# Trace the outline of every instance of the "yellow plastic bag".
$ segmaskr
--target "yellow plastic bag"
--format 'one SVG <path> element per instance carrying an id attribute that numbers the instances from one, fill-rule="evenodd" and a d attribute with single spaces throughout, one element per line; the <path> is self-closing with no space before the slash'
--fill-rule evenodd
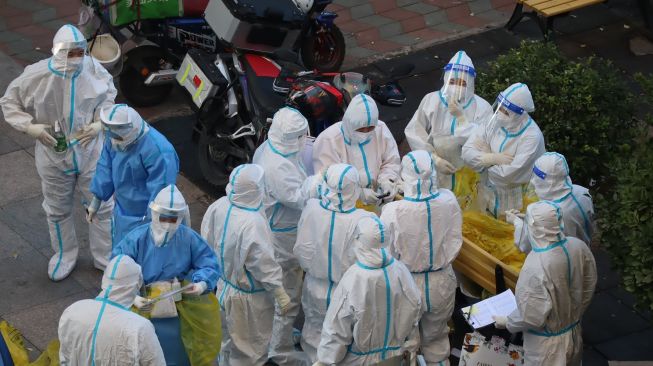
<path id="1" fill-rule="evenodd" d="M 28 364 L 29 360 L 28 354 L 24 344 L 23 338 L 19 331 L 15 328 L 10 325 L 5 321 L 0 321 L 0 332 L 8 349 L 13 361 L 16 366 L 24 366 Z"/>
<path id="2" fill-rule="evenodd" d="M 453 192 L 458 199 L 459 204 L 462 210 L 465 210 L 469 208 L 476 197 L 477 193 L 477 185 L 481 175 L 466 166 L 456 172 L 453 179 L 454 186 L 453 187 Z"/>
<path id="3" fill-rule="evenodd" d="M 463 214 L 463 236 L 486 251 L 499 260 L 519 271 L 523 265 L 526 255 L 520 251 L 514 244 L 514 226 L 503 221 L 498 220 L 488 215 L 483 214 L 476 211 L 465 211 Z"/>
<path id="4" fill-rule="evenodd" d="M 361 201 L 359 199 L 356 203 L 356 208 L 358 209 L 362 209 L 366 211 L 374 213 L 378 215 L 380 214 L 380 207 L 377 206 L 373 204 L 365 204 Z"/>
<path id="5" fill-rule="evenodd" d="M 212 292 L 207 295 L 197 296 L 184 296 L 183 301 L 176 303 L 177 309 L 180 319 L 181 337 L 187 353 L 188 358 L 192 366 L 201 366 L 213 364 L 220 350 L 222 337 L 221 330 L 221 323 L 218 300 Z"/>
<path id="6" fill-rule="evenodd" d="M 59 340 L 55 339 L 49 343 L 46 349 L 37 360 L 36 360 L 28 366 L 59 366 L 59 352 L 60 344 Z"/>

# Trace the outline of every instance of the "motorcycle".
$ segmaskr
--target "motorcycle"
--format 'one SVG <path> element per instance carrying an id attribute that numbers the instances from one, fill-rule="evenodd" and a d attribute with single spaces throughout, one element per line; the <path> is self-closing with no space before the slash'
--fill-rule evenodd
<path id="1" fill-rule="evenodd" d="M 198 159 L 201 171 L 205 179 L 214 186 L 222 187 L 227 183 L 230 172 L 239 165 L 250 162 L 257 147 L 265 141 L 273 114 L 283 106 L 296 107 L 308 120 L 312 136 L 317 136 L 323 129 L 340 120 L 348 102 L 356 93 L 367 92 L 384 105 L 401 106 L 406 98 L 398 83 L 386 80 L 381 84 L 374 83 L 363 75 L 351 73 L 322 73 L 314 71 L 303 71 L 299 65 L 293 64 L 293 55 L 283 51 L 274 52 L 273 58 L 249 51 L 236 50 L 230 53 L 223 53 L 214 58 L 198 50 L 189 51 L 177 76 L 177 81 L 188 91 L 187 95 L 198 111 L 194 134 L 198 142 Z M 393 78 L 409 74 L 412 69 L 410 65 L 389 71 L 385 74 Z M 341 89 L 336 87 L 337 81 L 344 82 L 349 78 L 357 80 L 360 84 L 350 83 Z"/>
<path id="2" fill-rule="evenodd" d="M 126 50 L 119 78 L 119 84 L 122 93 L 133 106 L 150 106 L 158 104 L 166 98 L 174 86 L 174 79 L 185 54 L 191 49 L 200 49 L 213 54 L 228 51 L 233 45 L 218 37 L 203 16 L 211 1 L 207 0 L 181 0 L 184 6 L 183 17 L 169 17 L 161 19 L 140 19 L 118 26 L 112 25 L 110 7 L 116 6 L 117 0 L 107 4 L 107 0 L 83 0 L 83 3 L 93 9 L 94 16 L 100 24 L 95 31 L 94 39 L 101 29 L 109 32 Z M 334 71 L 339 69 L 345 57 L 345 44 L 343 34 L 334 23 L 337 14 L 324 10 L 333 0 L 316 0 L 308 12 L 304 13 L 290 1 L 262 0 L 224 0 L 225 4 L 232 6 L 244 2 L 246 6 L 269 9 L 269 12 L 258 16 L 258 33 L 253 33 L 251 43 L 255 45 L 257 37 L 270 44 L 269 49 L 284 46 L 300 54 L 303 62 L 307 67 L 325 71 Z M 275 33 L 268 30 L 277 28 L 278 22 L 286 21 L 289 17 L 296 37 L 289 44 L 276 44 Z M 144 0 L 131 1 L 132 5 L 146 6 Z"/>

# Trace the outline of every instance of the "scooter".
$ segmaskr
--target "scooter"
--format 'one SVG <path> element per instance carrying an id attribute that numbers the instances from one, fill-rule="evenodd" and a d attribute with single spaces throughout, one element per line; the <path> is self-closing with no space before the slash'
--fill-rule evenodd
<path id="1" fill-rule="evenodd" d="M 160 19 L 141 19 L 115 27 L 111 22 L 110 7 L 115 6 L 116 1 L 110 2 L 106 0 L 81 0 L 84 4 L 91 7 L 101 26 L 94 32 L 96 36 L 102 30 L 108 31 L 123 47 L 124 54 L 123 65 L 119 78 L 119 84 L 122 93 L 133 106 L 150 106 L 158 104 L 164 100 L 172 89 L 178 68 L 189 49 L 200 49 L 213 54 L 228 51 L 231 46 L 218 38 L 203 16 L 211 0 L 183 0 L 184 16 Z M 290 1 L 262 0 L 240 0 L 239 3 L 251 3 L 246 5 L 259 7 L 266 6 L 274 11 L 262 15 L 268 18 L 265 22 L 268 27 L 274 29 L 283 21 L 284 13 L 292 13 L 293 26 L 298 37 L 285 46 L 301 54 L 302 60 L 307 67 L 325 71 L 334 71 L 339 69 L 345 57 L 345 44 L 343 34 L 333 22 L 338 15 L 324 10 L 333 0 L 316 0 L 311 9 L 305 15 Z M 261 27 L 261 31 L 251 36 L 264 39 L 275 35 Z M 144 4 L 146 0 L 133 0 L 132 5 Z M 233 6 L 234 0 L 217 0 Z"/>

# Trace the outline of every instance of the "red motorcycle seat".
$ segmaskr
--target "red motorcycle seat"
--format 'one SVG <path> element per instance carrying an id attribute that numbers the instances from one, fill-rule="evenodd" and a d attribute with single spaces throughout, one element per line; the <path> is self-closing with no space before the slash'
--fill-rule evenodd
<path id="1" fill-rule="evenodd" d="M 209 0 L 183 0 L 183 8 L 185 17 L 202 17 L 208 4 Z"/>

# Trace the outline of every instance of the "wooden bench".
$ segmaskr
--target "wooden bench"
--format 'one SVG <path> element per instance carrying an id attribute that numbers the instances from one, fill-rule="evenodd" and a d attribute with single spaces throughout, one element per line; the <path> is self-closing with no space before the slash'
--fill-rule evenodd
<path id="1" fill-rule="evenodd" d="M 604 2 L 606 0 L 517 0 L 517 3 L 510 19 L 505 27 L 511 30 L 519 23 L 524 16 L 528 16 L 532 18 L 536 21 L 542 32 L 545 39 L 549 39 L 549 32 L 553 30 L 553 22 L 556 17 L 584 7 Z M 524 5 L 534 10 L 528 13 L 523 11 Z"/>
<path id="2" fill-rule="evenodd" d="M 518 271 L 500 261 L 477 245 L 463 236 L 463 244 L 457 258 L 453 264 L 454 269 L 463 274 L 475 283 L 482 287 L 490 293 L 495 294 L 502 292 L 506 289 L 510 289 L 514 292 L 519 273 Z"/>

